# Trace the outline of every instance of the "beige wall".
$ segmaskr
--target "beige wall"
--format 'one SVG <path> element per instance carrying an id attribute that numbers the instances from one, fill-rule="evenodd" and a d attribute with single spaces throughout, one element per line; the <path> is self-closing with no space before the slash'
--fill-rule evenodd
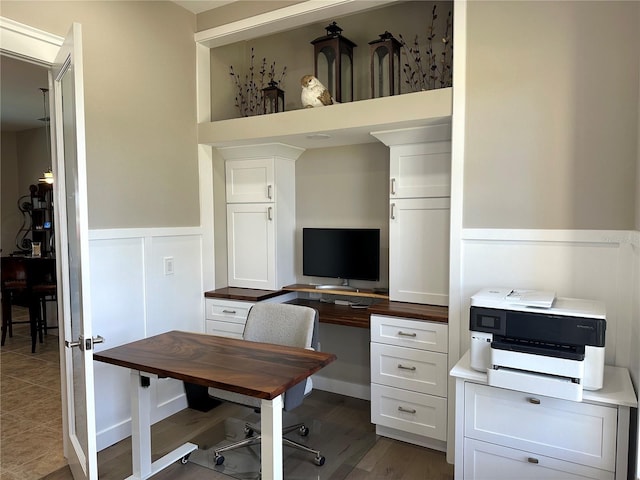
<path id="1" fill-rule="evenodd" d="M 640 41 L 639 2 L 514 2 L 483 2 L 468 3 L 466 156 L 464 187 L 464 226 L 472 228 L 631 229 L 637 226 L 636 202 L 638 150 L 639 45 Z"/>
<path id="2" fill-rule="evenodd" d="M 15 250 L 15 237 L 22 224 L 22 216 L 19 211 L 17 205 L 18 196 L 21 196 L 18 177 L 18 161 L 16 132 L 2 132 L 0 142 L 0 160 L 1 164 L 0 185 L 0 217 L 1 221 L 0 230 L 0 249 L 3 255 L 7 255 Z"/>
<path id="3" fill-rule="evenodd" d="M 3 0 L 0 15 L 63 37 L 73 22 L 80 22 L 83 28 L 84 72 L 88 186 L 90 228 L 174 227 L 199 225 L 195 69 L 195 15 L 171 2 L 160 1 L 118 2 L 81 1 L 61 2 L 56 1 L 28 2 Z"/>

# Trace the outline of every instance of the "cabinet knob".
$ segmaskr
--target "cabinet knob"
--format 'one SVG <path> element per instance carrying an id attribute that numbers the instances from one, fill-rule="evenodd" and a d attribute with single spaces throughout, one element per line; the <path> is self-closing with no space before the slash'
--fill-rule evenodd
<path id="1" fill-rule="evenodd" d="M 236 314 L 236 311 L 234 310 L 229 310 L 225 309 L 224 308 L 223 313 L 232 314 Z"/>
<path id="2" fill-rule="evenodd" d="M 529 403 L 536 405 L 539 405 L 541 403 L 539 399 L 537 398 L 532 397 L 528 398 Z"/>
<path id="3" fill-rule="evenodd" d="M 392 203 L 391 206 L 391 211 L 390 218 L 393 220 L 395 220 L 395 203 Z"/>
<path id="4" fill-rule="evenodd" d="M 533 464 L 538 464 L 539 462 L 538 458 L 528 457 L 527 462 Z"/>
<path id="5" fill-rule="evenodd" d="M 268 220 L 273 220 L 273 216 L 272 213 L 273 209 L 272 207 L 268 207 Z"/>
<path id="6" fill-rule="evenodd" d="M 268 199 L 272 199 L 272 185 L 269 184 L 267 187 L 267 195 Z"/>
<path id="7" fill-rule="evenodd" d="M 390 193 L 391 195 L 395 195 L 396 194 L 395 183 L 396 185 L 396 180 L 395 178 L 391 178 Z"/>

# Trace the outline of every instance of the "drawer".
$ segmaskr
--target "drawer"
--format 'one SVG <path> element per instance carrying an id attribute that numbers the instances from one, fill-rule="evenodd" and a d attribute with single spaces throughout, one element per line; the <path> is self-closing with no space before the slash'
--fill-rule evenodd
<path id="1" fill-rule="evenodd" d="M 439 440 L 446 441 L 447 431 L 447 402 L 445 398 L 422 394 L 376 384 L 371 384 L 371 419 L 372 423 Z"/>
<path id="2" fill-rule="evenodd" d="M 432 395 L 447 396 L 447 354 L 426 351 L 377 343 L 371 343 L 371 382 Z"/>
<path id="3" fill-rule="evenodd" d="M 448 352 L 448 325 L 442 323 L 413 320 L 396 317 L 377 315 L 371 315 L 371 341 L 381 343 L 444 353 Z"/>
<path id="4" fill-rule="evenodd" d="M 526 452 L 502 446 L 465 438 L 464 443 L 464 474 L 462 478 L 466 480 L 511 480 L 515 479 L 550 480 L 585 480 L 589 479 L 608 480 L 613 480 L 615 475 L 611 472 Z"/>
<path id="5" fill-rule="evenodd" d="M 205 323 L 206 334 L 215 335 L 234 338 L 243 339 L 244 324 L 235 323 L 231 322 L 225 322 L 214 320 L 207 320 Z"/>
<path id="6" fill-rule="evenodd" d="M 254 303 L 248 302 L 236 301 L 217 299 L 212 299 L 206 298 L 205 303 L 206 312 L 205 317 L 208 320 L 219 320 L 238 323 L 245 324 L 249 309 L 253 306 Z"/>
<path id="7" fill-rule="evenodd" d="M 465 436 L 533 453 L 609 471 L 615 471 L 617 412 L 616 408 L 533 395 L 521 392 L 470 383 L 465 383 L 465 419 L 464 423 Z"/>

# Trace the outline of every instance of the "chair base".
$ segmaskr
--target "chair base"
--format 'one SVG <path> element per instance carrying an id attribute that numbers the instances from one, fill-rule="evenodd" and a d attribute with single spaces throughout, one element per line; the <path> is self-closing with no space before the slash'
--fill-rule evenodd
<path id="1" fill-rule="evenodd" d="M 214 450 L 214 461 L 215 465 L 222 465 L 225 459 L 222 453 L 228 451 L 261 443 L 261 432 L 259 428 L 246 422 L 245 427 L 245 433 L 249 436 L 246 438 Z M 284 435 L 298 429 L 300 436 L 307 436 L 310 430 L 302 423 L 300 423 L 283 428 L 283 445 L 307 452 L 315 455 L 314 462 L 316 465 L 321 466 L 325 464 L 325 457 L 321 455 L 320 451 L 311 448 L 307 446 L 284 437 Z"/>

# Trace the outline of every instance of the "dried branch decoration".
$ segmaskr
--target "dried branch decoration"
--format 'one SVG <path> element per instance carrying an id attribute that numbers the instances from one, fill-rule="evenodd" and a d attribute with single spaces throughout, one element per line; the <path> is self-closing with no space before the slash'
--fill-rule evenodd
<path id="1" fill-rule="evenodd" d="M 412 91 L 428 90 L 437 88 L 448 87 L 452 85 L 452 58 L 453 54 L 452 37 L 452 11 L 448 13 L 444 35 L 440 38 L 443 45 L 442 50 L 438 55 L 434 50 L 434 41 L 437 37 L 436 32 L 437 6 L 433 5 L 431 23 L 427 29 L 427 41 L 424 57 L 421 52 L 417 33 L 412 46 L 408 44 L 400 33 L 399 38 L 403 48 L 402 54 L 406 57 L 406 61 L 403 65 L 403 71 L 405 82 Z"/>
<path id="2" fill-rule="evenodd" d="M 258 115 L 264 114 L 263 97 L 263 89 L 272 81 L 278 84 L 284 80 L 286 73 L 286 65 L 282 70 L 278 78 L 276 78 L 276 61 L 271 62 L 268 71 L 266 58 L 262 59 L 261 69 L 257 70 L 254 64 L 255 59 L 254 48 L 251 48 L 251 53 L 249 70 L 242 81 L 241 75 L 235 72 L 233 66 L 230 66 L 230 74 L 233 78 L 236 88 L 235 105 L 243 117 Z"/>

